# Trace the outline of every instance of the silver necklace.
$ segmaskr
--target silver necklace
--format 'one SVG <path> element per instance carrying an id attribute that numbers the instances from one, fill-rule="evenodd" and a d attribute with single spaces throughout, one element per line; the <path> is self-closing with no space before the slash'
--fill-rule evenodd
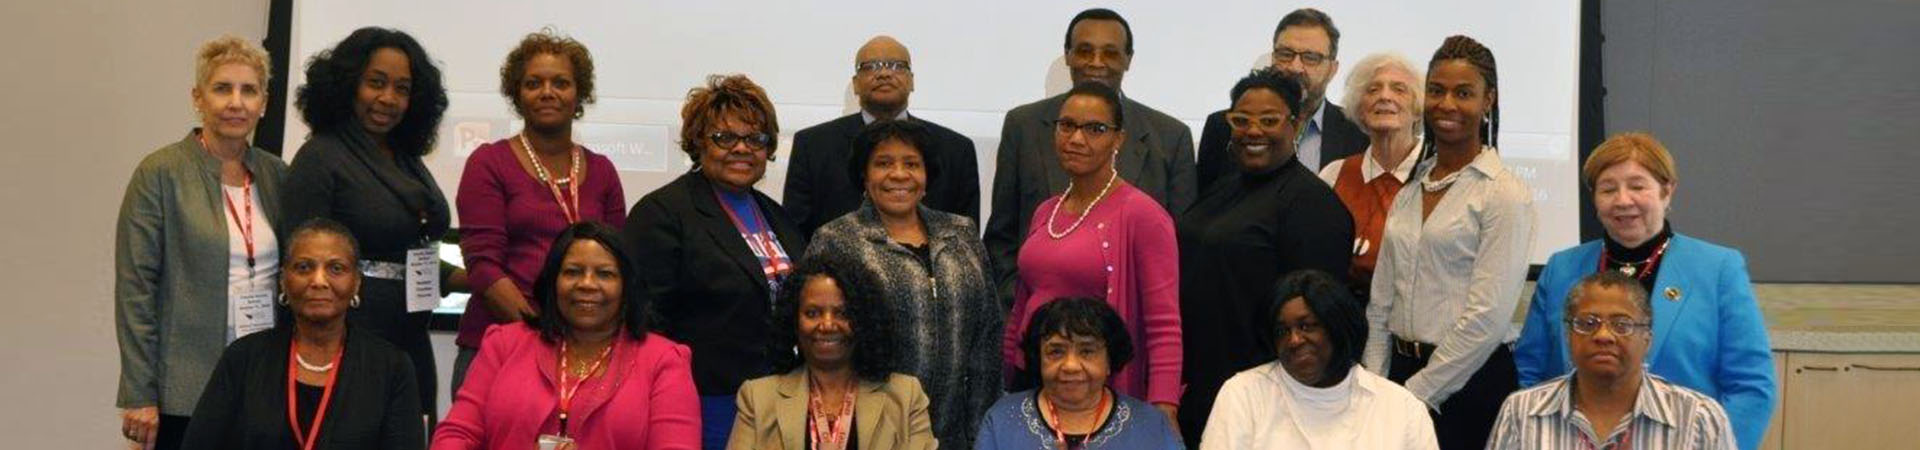
<path id="1" fill-rule="evenodd" d="M 1055 203 L 1049 214 L 1047 225 L 1047 233 L 1055 240 L 1062 239 L 1076 230 L 1090 213 L 1104 198 L 1109 192 L 1117 178 L 1117 167 L 1112 172 L 1104 187 L 1065 231 L 1055 232 L 1055 221 L 1059 210 L 1073 190 L 1073 183 L 1070 181 L 1065 194 L 1062 195 L 1061 200 Z"/>

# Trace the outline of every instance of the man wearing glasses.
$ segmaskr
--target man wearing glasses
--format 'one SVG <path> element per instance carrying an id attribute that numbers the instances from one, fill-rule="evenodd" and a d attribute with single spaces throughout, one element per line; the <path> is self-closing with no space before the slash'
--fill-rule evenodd
<path id="1" fill-rule="evenodd" d="M 1647 293 L 1638 280 L 1617 271 L 1604 270 L 1585 277 L 1569 292 L 1565 307 L 1566 338 L 1574 372 L 1512 394 L 1505 400 L 1489 438 L 1488 449 L 1736 449 L 1735 439 L 1726 411 L 1712 398 L 1645 372 L 1644 361 L 1651 343 L 1652 307 Z"/>
<path id="2" fill-rule="evenodd" d="M 791 160 L 783 192 L 782 205 L 809 239 L 819 227 L 859 207 L 864 197 L 863 187 L 855 185 L 847 169 L 854 138 L 864 126 L 878 120 L 912 120 L 926 127 L 934 139 L 934 147 L 924 152 L 941 171 L 939 176 L 928 178 L 923 204 L 934 209 L 978 220 L 980 199 L 978 173 L 974 142 L 955 131 L 918 117 L 912 117 L 907 113 L 908 99 L 915 87 L 910 54 L 905 46 L 890 36 L 876 36 L 860 47 L 854 60 L 853 89 L 862 111 L 801 130 L 795 134 Z"/>
<path id="3" fill-rule="evenodd" d="M 1069 22 L 1064 47 L 1064 59 L 1073 82 L 1098 81 L 1120 91 L 1122 100 L 1119 129 L 1125 130 L 1125 139 L 1113 163 L 1120 177 L 1155 200 L 1172 216 L 1178 216 L 1196 196 L 1191 128 L 1176 119 L 1127 97 L 1121 83 L 1133 56 L 1133 34 L 1127 21 L 1113 10 L 1099 8 L 1082 11 Z M 1055 122 L 1068 95 L 1062 94 L 1011 109 L 1006 115 L 997 152 L 990 214 L 983 238 L 990 261 L 993 279 L 998 283 L 1003 303 L 1010 305 L 1018 251 L 1028 233 L 1035 208 L 1046 199 L 1064 191 L 1070 180 L 1055 150 Z"/>
<path id="4" fill-rule="evenodd" d="M 1300 125 L 1296 145 L 1298 159 L 1311 172 L 1316 173 L 1326 164 L 1365 150 L 1369 144 L 1368 136 L 1347 118 L 1340 106 L 1332 104 L 1325 99 L 1325 89 L 1339 68 L 1337 56 L 1340 33 L 1328 15 L 1314 8 L 1302 8 L 1291 12 L 1282 18 L 1274 33 L 1271 66 L 1304 79 L 1306 96 L 1301 118 L 1307 122 Z M 1199 144 L 1196 174 L 1199 186 L 1203 187 L 1235 170 L 1235 164 L 1227 148 L 1230 135 L 1225 110 L 1208 115 Z"/>

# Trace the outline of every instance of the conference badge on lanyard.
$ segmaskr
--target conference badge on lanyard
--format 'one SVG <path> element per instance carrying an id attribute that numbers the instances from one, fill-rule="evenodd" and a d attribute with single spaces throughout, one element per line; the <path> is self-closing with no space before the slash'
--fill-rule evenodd
<path id="1" fill-rule="evenodd" d="M 439 306 L 440 296 L 439 262 L 437 248 L 430 242 L 425 247 L 407 250 L 406 262 L 405 283 L 407 312 L 429 311 Z"/>

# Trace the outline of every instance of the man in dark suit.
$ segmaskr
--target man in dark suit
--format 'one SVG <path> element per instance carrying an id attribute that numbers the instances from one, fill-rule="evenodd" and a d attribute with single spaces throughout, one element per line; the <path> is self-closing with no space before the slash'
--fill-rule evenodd
<path id="1" fill-rule="evenodd" d="M 1025 238 L 1035 209 L 1045 200 L 1065 190 L 1070 177 L 1062 169 L 1054 147 L 1055 131 L 1053 124 L 1067 95 L 1063 94 L 1017 107 L 1007 113 L 997 153 L 991 213 L 983 236 L 996 282 L 1000 284 L 1003 302 L 1010 302 L 1018 251 Z M 1171 215 L 1176 216 L 1196 197 L 1191 130 L 1175 118 L 1128 98 L 1122 98 L 1125 138 L 1115 164 L 1120 176 L 1159 202 Z M 1064 58 L 1074 82 L 1099 81 L 1118 89 L 1133 56 L 1132 33 L 1125 19 L 1109 9 L 1089 9 L 1074 17 L 1069 23 Z"/>
<path id="2" fill-rule="evenodd" d="M 1272 65 L 1305 80 L 1305 98 L 1299 137 L 1296 142 L 1298 160 L 1311 172 L 1317 173 L 1326 164 L 1363 151 L 1369 146 L 1369 139 L 1364 131 L 1347 119 L 1342 108 L 1327 101 L 1324 93 L 1329 82 L 1338 71 L 1337 51 L 1340 34 L 1329 16 L 1314 8 L 1303 8 L 1291 12 L 1282 19 L 1274 33 Z M 1207 117 L 1198 149 L 1197 179 L 1202 188 L 1236 169 L 1228 149 L 1230 131 L 1223 109 Z"/>
<path id="3" fill-rule="evenodd" d="M 929 179 L 923 203 L 928 207 L 978 220 L 980 200 L 978 166 L 973 142 L 957 132 L 921 118 L 910 117 L 906 110 L 913 85 L 910 54 L 901 43 L 889 36 L 876 36 L 857 51 L 852 83 L 862 111 L 804 129 L 796 133 L 782 200 L 783 206 L 808 238 L 821 226 L 860 207 L 866 190 L 852 181 L 847 170 L 853 140 L 864 126 L 876 120 L 913 120 L 925 126 L 932 136 L 935 148 L 921 150 L 942 169 L 938 176 Z"/>

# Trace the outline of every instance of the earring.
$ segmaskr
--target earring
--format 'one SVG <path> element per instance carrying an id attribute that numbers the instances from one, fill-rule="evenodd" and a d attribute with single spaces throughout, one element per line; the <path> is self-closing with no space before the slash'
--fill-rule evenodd
<path id="1" fill-rule="evenodd" d="M 285 297 L 285 293 L 278 293 L 276 302 L 282 306 L 287 306 L 288 302 Z"/>
<path id="2" fill-rule="evenodd" d="M 355 296 L 350 299 L 350 308 L 357 308 L 361 306 L 362 302 L 361 297 L 356 294 Z"/>

